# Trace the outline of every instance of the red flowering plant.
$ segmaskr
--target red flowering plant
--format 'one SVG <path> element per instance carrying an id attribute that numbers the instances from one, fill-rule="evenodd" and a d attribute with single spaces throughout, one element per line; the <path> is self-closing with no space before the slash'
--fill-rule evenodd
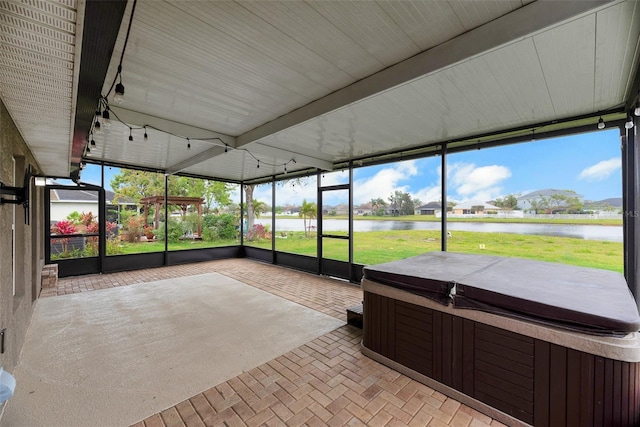
<path id="1" fill-rule="evenodd" d="M 53 225 L 50 230 L 52 235 L 68 235 L 75 234 L 77 230 L 76 226 L 70 221 L 62 220 Z M 61 255 L 64 256 L 69 252 L 69 246 L 70 238 L 58 238 L 54 239 L 51 239 L 52 247 L 54 246 L 53 244 L 57 242 L 61 245 Z"/>

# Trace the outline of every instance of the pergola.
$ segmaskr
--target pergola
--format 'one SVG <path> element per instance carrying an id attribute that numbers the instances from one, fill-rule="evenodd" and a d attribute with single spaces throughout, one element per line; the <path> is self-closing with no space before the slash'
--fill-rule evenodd
<path id="1" fill-rule="evenodd" d="M 180 196 L 169 196 L 166 200 L 164 196 L 158 195 L 143 198 L 139 202 L 143 204 L 145 223 L 145 225 L 148 225 L 148 220 L 149 206 L 154 205 L 154 229 L 159 228 L 161 207 L 167 204 L 181 207 L 183 217 L 185 216 L 189 206 L 196 206 L 198 218 L 197 225 L 197 236 L 201 238 L 202 232 L 202 205 L 204 202 L 204 198 Z"/>

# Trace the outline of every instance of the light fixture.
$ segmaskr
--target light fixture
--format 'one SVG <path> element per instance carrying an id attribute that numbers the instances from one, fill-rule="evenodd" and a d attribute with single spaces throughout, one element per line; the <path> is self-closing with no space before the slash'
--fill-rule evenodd
<path id="1" fill-rule="evenodd" d="M 146 126 L 144 128 L 144 141 L 147 141 L 148 140 L 148 136 Z"/>
<path id="2" fill-rule="evenodd" d="M 600 117 L 598 121 L 597 128 L 600 129 L 600 130 L 605 128 L 605 123 L 602 117 Z"/>
<path id="3" fill-rule="evenodd" d="M 188 141 L 187 148 L 187 149 L 191 149 L 191 146 L 189 138 L 187 138 L 187 143 Z"/>
<path id="4" fill-rule="evenodd" d="M 87 145 L 86 148 L 86 153 L 89 154 L 90 154 L 91 151 L 89 145 Z"/>
<path id="5" fill-rule="evenodd" d="M 118 75 L 119 81 L 115 86 L 115 93 L 113 99 L 113 101 L 119 104 L 120 104 L 124 101 L 124 97 L 125 89 L 121 79 L 122 67 L 120 64 L 118 67 Z"/>
<path id="6" fill-rule="evenodd" d="M 260 167 L 260 160 L 258 160 L 257 167 L 258 170 Z"/>
<path id="7" fill-rule="evenodd" d="M 634 113 L 634 114 L 636 117 L 640 117 L 640 100 L 639 98 L 636 102 Z"/>
<path id="8" fill-rule="evenodd" d="M 287 168 L 285 163 L 284 166 L 284 174 L 287 174 Z"/>
<path id="9" fill-rule="evenodd" d="M 130 132 L 129 136 L 128 140 L 129 138 L 129 141 L 133 141 L 132 130 L 132 128 L 129 128 Z"/>
<path id="10" fill-rule="evenodd" d="M 113 101 L 118 104 L 122 104 L 124 100 L 124 87 L 121 82 L 115 85 L 115 92 L 114 96 Z"/>
<path id="11" fill-rule="evenodd" d="M 107 107 L 105 109 L 102 113 L 102 124 L 105 128 L 109 128 L 111 125 L 110 115 Z"/>
<path id="12" fill-rule="evenodd" d="M 94 139 L 93 140 L 93 136 L 91 136 L 90 145 L 92 147 L 96 147 L 96 143 Z"/>
<path id="13" fill-rule="evenodd" d="M 94 124 L 94 131 L 97 133 L 101 131 L 101 125 L 98 119 L 97 118 Z"/>
<path id="14" fill-rule="evenodd" d="M 37 175 L 34 179 L 34 184 L 39 187 L 46 186 L 46 177 L 39 177 Z"/>
<path id="15" fill-rule="evenodd" d="M 226 143 L 225 144 L 225 148 L 224 152 L 227 153 L 228 151 L 228 147 Z"/>
<path id="16" fill-rule="evenodd" d="M 625 124 L 625 128 L 628 129 L 630 129 L 634 127 L 634 124 L 633 119 L 630 113 L 627 116 L 627 120 Z"/>

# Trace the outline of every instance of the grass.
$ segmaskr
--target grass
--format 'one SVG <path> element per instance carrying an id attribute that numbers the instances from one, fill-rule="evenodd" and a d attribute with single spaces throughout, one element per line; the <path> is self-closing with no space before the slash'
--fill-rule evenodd
<path id="1" fill-rule="evenodd" d="M 610 270 L 623 273 L 623 243 L 570 238 L 502 233 L 489 233 L 456 231 L 455 235 L 447 241 L 447 250 L 453 252 L 483 254 L 516 257 Z M 427 252 L 441 250 L 440 231 L 420 230 L 409 230 L 405 231 L 354 232 L 354 263 L 369 265 L 401 259 Z M 311 238 L 304 238 L 304 233 L 289 232 L 286 239 L 276 239 L 276 250 L 305 255 L 316 256 L 316 242 L 315 235 Z M 323 251 L 325 257 L 344 261 L 348 260 L 347 242 L 343 240 L 323 239 Z M 245 242 L 246 245 L 271 249 L 271 242 L 266 240 L 259 242 Z"/>
<path id="2" fill-rule="evenodd" d="M 533 217 L 518 218 L 481 217 L 477 218 L 463 217 L 465 218 L 453 217 L 447 217 L 447 222 L 478 222 L 501 223 L 521 223 L 544 224 L 588 225 L 597 225 L 618 226 L 622 226 L 622 219 L 581 218 L 531 218 Z M 361 220 L 417 222 L 440 222 L 441 218 L 436 217 L 433 215 L 413 215 L 393 217 L 394 216 L 370 216 L 354 215 L 354 221 Z M 324 219 L 334 219 L 347 220 L 349 216 L 343 215 L 325 216 Z M 289 219 L 298 217 L 284 216 L 278 216 L 275 218 Z"/>
<path id="3" fill-rule="evenodd" d="M 447 240 L 447 250 L 453 252 L 483 254 L 525 258 L 623 272 L 623 243 L 560 237 L 498 233 L 491 233 L 456 231 L 453 237 Z M 354 263 L 371 265 L 409 257 L 432 251 L 437 251 L 441 249 L 440 232 L 436 230 L 404 230 L 400 231 L 386 231 L 354 232 Z M 286 238 L 276 237 L 276 250 L 315 257 L 317 240 L 314 232 L 308 239 L 303 232 L 287 232 Z M 323 243 L 323 253 L 325 258 L 348 261 L 348 242 L 344 240 L 324 238 Z M 164 251 L 164 242 L 126 243 L 121 241 L 118 245 L 118 253 L 123 254 L 159 252 Z M 169 250 L 181 250 L 236 245 L 240 243 L 236 239 L 212 242 L 202 241 L 183 241 L 169 244 Z M 271 240 L 265 239 L 257 242 L 245 242 L 245 245 L 271 250 Z"/>

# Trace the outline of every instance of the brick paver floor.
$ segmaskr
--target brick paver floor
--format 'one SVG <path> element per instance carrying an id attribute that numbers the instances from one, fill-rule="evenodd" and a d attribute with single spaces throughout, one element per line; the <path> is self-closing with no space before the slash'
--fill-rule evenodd
<path id="1" fill-rule="evenodd" d="M 464 426 L 469 427 L 498 426 L 502 424 L 436 391 L 362 355 L 360 350 L 361 330 L 345 325 L 273 360 L 191 397 L 176 405 L 137 423 L 134 427 L 212 426 L 299 426 L 329 425 L 404 426 Z M 357 285 L 244 259 L 231 259 L 127 272 L 59 279 L 57 288 L 42 291 L 41 297 L 81 292 L 210 272 L 218 272 L 271 293 L 346 321 L 346 308 L 361 303 L 362 293 Z"/>

